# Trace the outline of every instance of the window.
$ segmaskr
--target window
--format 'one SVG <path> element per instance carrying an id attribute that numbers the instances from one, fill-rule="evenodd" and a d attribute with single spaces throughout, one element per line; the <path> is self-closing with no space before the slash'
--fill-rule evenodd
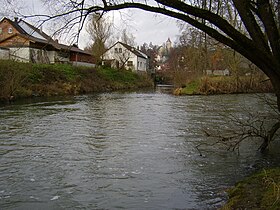
<path id="1" fill-rule="evenodd" d="M 0 34 L 2 34 L 2 28 L 0 28 Z"/>
<path id="2" fill-rule="evenodd" d="M 115 50 L 115 53 L 118 53 L 118 48 L 113 49 Z"/>
<path id="3" fill-rule="evenodd" d="M 122 48 L 119 48 L 119 53 L 122 53 Z"/>
<path id="4" fill-rule="evenodd" d="M 8 29 L 8 33 L 10 34 L 13 33 L 13 30 L 10 26 Z"/>
<path id="5" fill-rule="evenodd" d="M 127 64 L 127 66 L 133 66 L 133 61 L 128 61 Z"/>

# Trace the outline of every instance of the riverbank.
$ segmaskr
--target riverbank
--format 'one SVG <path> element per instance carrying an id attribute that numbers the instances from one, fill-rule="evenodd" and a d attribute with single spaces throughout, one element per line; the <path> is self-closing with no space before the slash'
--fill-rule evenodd
<path id="1" fill-rule="evenodd" d="M 65 64 L 39 64 L 21 63 L 12 61 L 0 60 L 0 101 L 5 101 L 14 100 L 18 98 L 64 95 L 87 93 L 130 89 L 149 87 L 153 85 L 152 81 L 147 76 L 138 74 L 128 71 L 103 67 L 90 68 L 82 67 L 76 67 Z"/>
<path id="2" fill-rule="evenodd" d="M 233 76 L 214 76 L 212 77 L 206 76 L 196 80 L 194 80 L 174 90 L 174 95 L 204 95 L 223 94 L 246 93 L 262 93 L 273 92 L 273 88 L 269 80 L 268 80 L 262 75 L 258 75 L 253 77 L 251 76 L 241 76 L 237 78 Z"/>
<path id="3" fill-rule="evenodd" d="M 221 210 L 238 209 L 280 209 L 280 168 L 274 168 L 272 169 L 263 170 L 260 172 L 256 173 L 240 182 L 233 188 L 228 191 L 229 199 L 226 205 Z"/>

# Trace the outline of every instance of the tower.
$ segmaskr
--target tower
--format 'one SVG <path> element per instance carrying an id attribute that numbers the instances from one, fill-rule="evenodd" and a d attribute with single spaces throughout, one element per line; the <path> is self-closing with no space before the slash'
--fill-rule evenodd
<path id="1" fill-rule="evenodd" d="M 166 46 L 167 52 L 171 52 L 170 51 L 172 47 L 172 43 L 169 37 L 168 40 L 166 42 Z"/>

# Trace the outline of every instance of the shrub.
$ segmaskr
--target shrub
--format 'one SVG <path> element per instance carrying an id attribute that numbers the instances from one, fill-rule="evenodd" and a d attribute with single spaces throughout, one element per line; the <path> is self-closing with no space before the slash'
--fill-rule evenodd
<path id="1" fill-rule="evenodd" d="M 25 82 L 27 81 L 30 74 L 31 65 L 30 64 L 22 63 L 6 60 L 0 60 L 0 99 L 3 100 L 8 100 L 12 97 L 17 97 L 15 96 L 20 95 L 20 92 L 26 92 L 25 87 Z"/>

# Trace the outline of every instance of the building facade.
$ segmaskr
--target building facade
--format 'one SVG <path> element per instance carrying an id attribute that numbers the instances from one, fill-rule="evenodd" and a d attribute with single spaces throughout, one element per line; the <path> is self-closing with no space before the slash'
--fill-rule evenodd
<path id="1" fill-rule="evenodd" d="M 72 45 L 68 46 L 68 45 L 61 44 L 56 40 L 54 40 L 40 29 L 37 28 L 23 20 L 17 19 L 17 18 L 13 21 L 5 17 L 0 21 L 0 47 L 4 47 L 5 49 L 9 49 L 9 59 L 10 59 L 22 62 L 43 63 L 85 63 L 94 65 L 94 60 L 91 54 L 84 51 L 78 48 L 78 46 Z"/>
<path id="2" fill-rule="evenodd" d="M 118 68 L 120 68 L 130 70 L 141 73 L 146 73 L 148 69 L 148 56 L 139 50 L 135 48 L 121 42 L 117 42 L 104 53 L 103 58 L 103 64 L 108 64 L 113 67 Z"/>

